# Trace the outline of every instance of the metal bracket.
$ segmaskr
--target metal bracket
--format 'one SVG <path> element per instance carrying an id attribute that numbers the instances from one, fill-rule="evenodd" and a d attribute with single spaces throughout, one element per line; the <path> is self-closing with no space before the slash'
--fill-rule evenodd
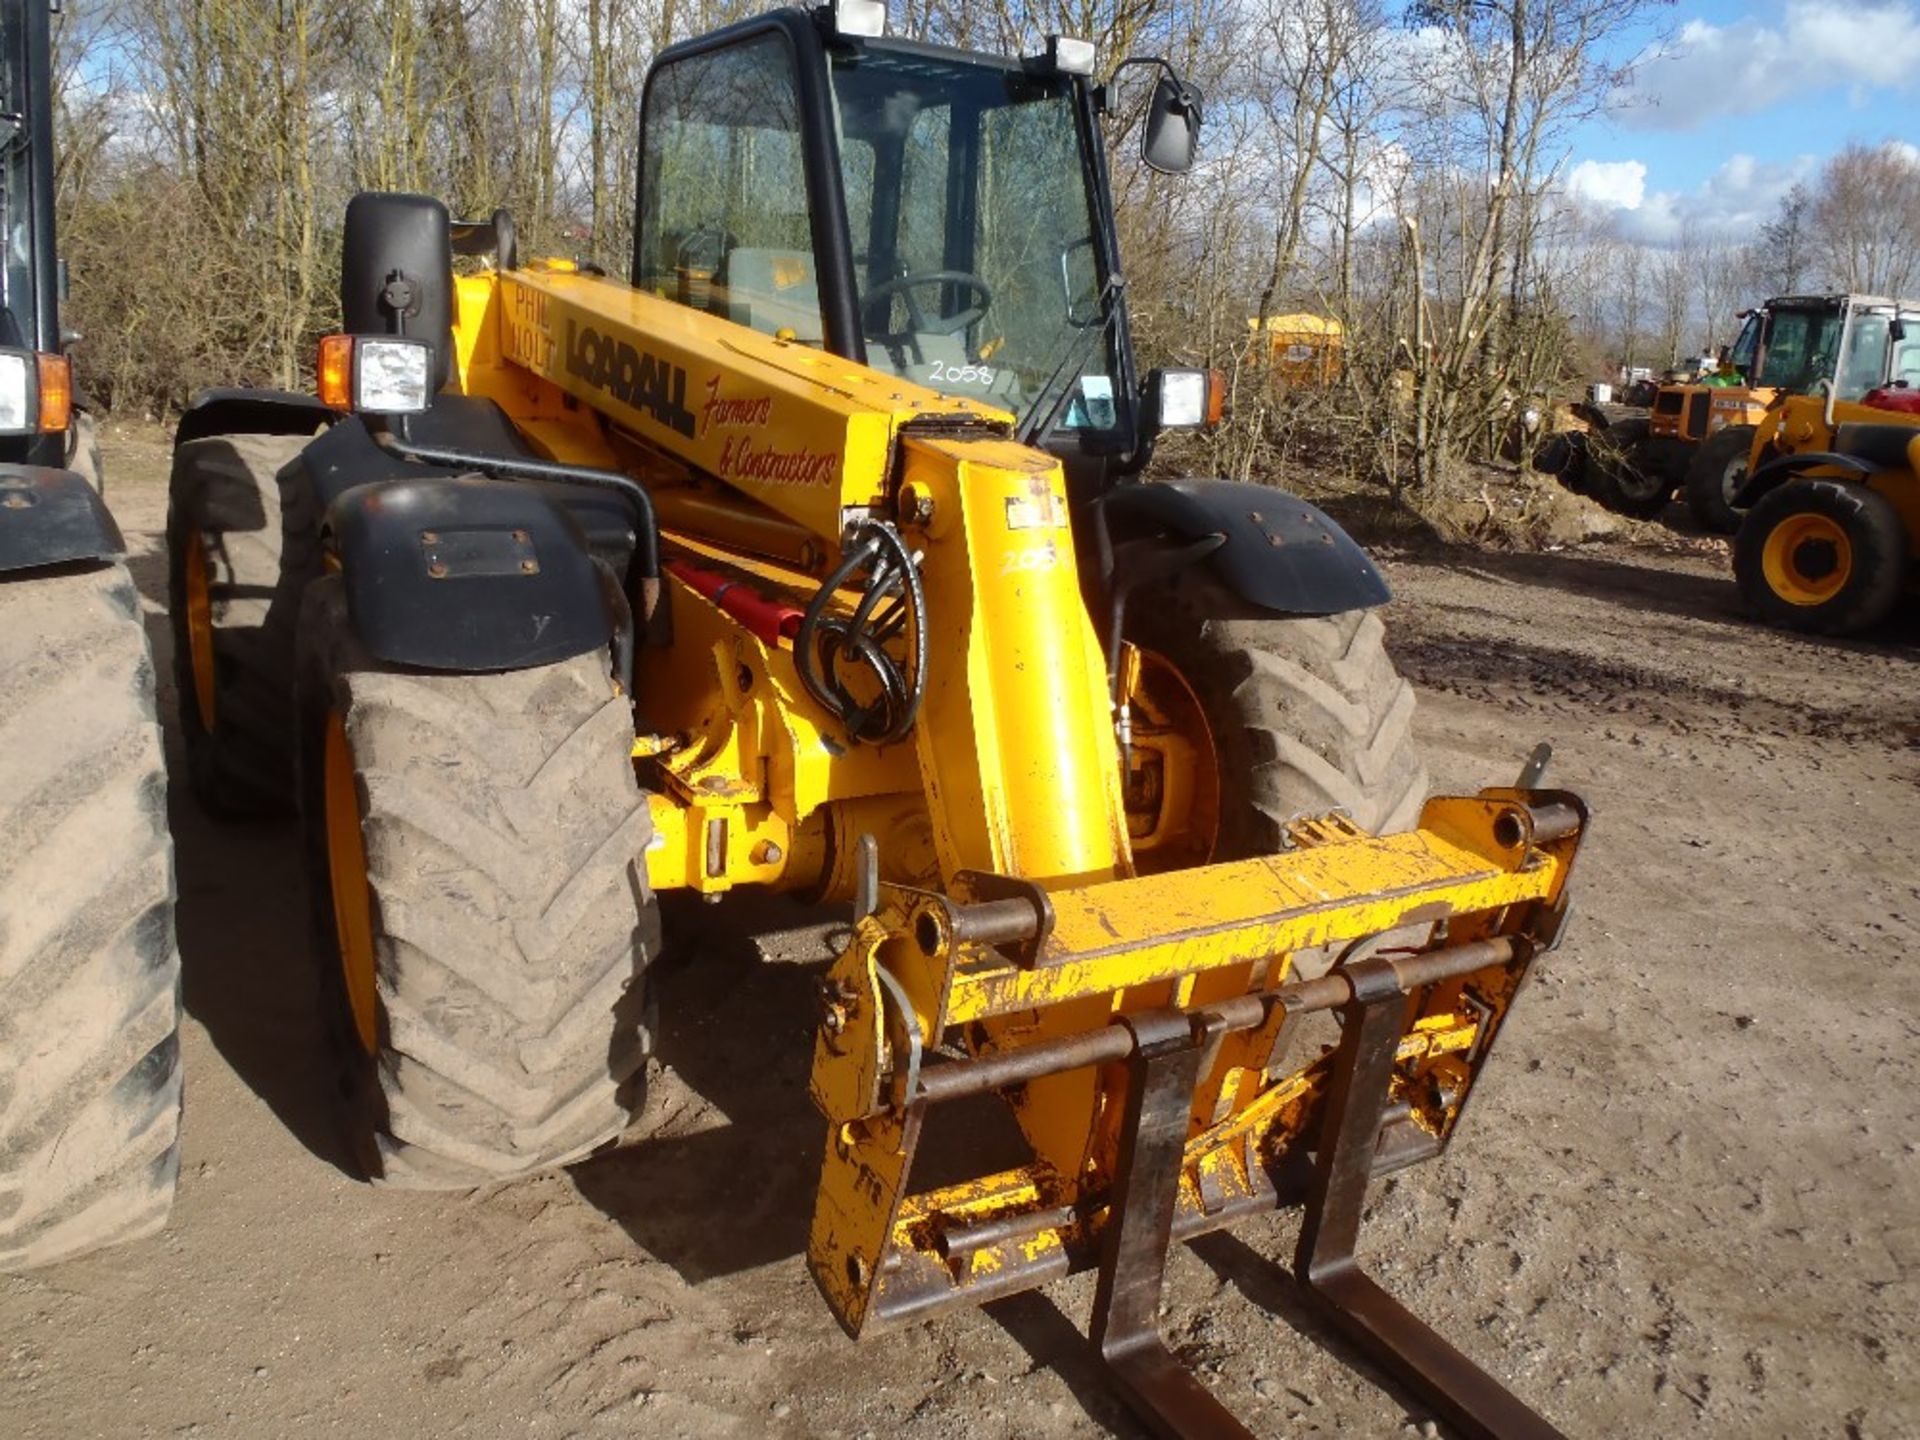
<path id="1" fill-rule="evenodd" d="M 986 871 L 958 870 L 950 887 L 955 901 L 963 902 L 954 908 L 956 937 L 998 945 L 1024 966 L 1033 967 L 1055 924 L 1055 910 L 1045 888 L 1028 879 Z M 970 918 L 977 934 L 968 935 Z"/>

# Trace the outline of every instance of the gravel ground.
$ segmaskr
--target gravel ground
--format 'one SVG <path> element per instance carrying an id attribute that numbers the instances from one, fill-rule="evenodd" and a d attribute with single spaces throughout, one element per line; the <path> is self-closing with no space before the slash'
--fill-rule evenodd
<path id="1" fill-rule="evenodd" d="M 1421 735 L 1440 788 L 1507 781 L 1536 739 L 1555 742 L 1554 782 L 1584 793 L 1597 811 L 1570 941 L 1541 967 L 1450 1155 L 1375 1186 L 1362 1252 L 1388 1285 L 1573 1437 L 1920 1437 L 1920 1066 L 1920 984 L 1910 958 L 1920 931 L 1920 621 L 1860 643 L 1812 643 L 1755 628 L 1739 616 L 1723 558 L 1699 547 L 1508 555 L 1420 548 L 1387 553 L 1395 652 L 1422 692 Z M 663 983 L 665 1079 L 653 1091 L 661 1138 L 559 1174 L 464 1198 L 370 1191 L 344 1176 L 325 1112 L 292 827 L 215 827 L 178 787 L 173 798 L 187 1000 L 185 1160 L 173 1223 L 162 1237 L 24 1278 L 0 1278 L 0 1436 L 303 1435 L 1059 1437 L 1137 1432 L 1104 1389 L 1077 1336 L 1092 1293 L 1088 1277 L 858 1346 L 844 1338 L 813 1290 L 801 1258 L 822 1126 L 805 1101 L 812 968 L 825 959 L 817 918 L 775 901 L 692 917 L 690 955 Z M 1297 1227 L 1277 1215 L 1177 1254 L 1166 1304 L 1169 1336 L 1261 1436 L 1438 1435 L 1428 1416 L 1305 1313 L 1281 1269 Z M 164 444 L 153 431 L 108 434 L 109 497 L 129 535 L 164 671 Z"/>

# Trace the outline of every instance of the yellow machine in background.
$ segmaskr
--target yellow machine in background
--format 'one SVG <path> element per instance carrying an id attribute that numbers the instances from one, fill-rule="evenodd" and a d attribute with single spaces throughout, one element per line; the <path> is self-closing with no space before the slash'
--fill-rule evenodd
<path id="1" fill-rule="evenodd" d="M 1268 375 L 1276 385 L 1323 386 L 1335 382 L 1344 372 L 1345 333 L 1338 319 L 1306 313 L 1267 316 L 1263 331 L 1259 317 L 1249 318 L 1248 361 Z"/>
<path id="2" fill-rule="evenodd" d="M 1869 392 L 1861 403 L 1811 395 L 1790 397 L 1772 410 L 1754 438 L 1754 469 L 1738 500 L 1748 511 L 1735 540 L 1732 563 L 1747 608 L 1772 625 L 1834 636 L 1865 630 L 1884 620 L 1911 591 L 1920 565 L 1920 412 L 1913 408 L 1911 382 Z M 1920 322 L 1867 315 L 1856 322 L 1884 331 L 1861 342 L 1872 348 L 1889 343 L 1906 374 L 1920 381 Z"/>
<path id="3" fill-rule="evenodd" d="M 223 394 L 193 411 L 176 463 L 176 566 L 209 575 L 207 603 L 176 614 L 180 653 L 211 657 L 210 686 L 183 686 L 200 777 L 259 761 L 275 740 L 228 706 L 221 656 L 275 656 L 293 679 L 296 717 L 282 751 L 309 837 L 322 977 L 351 1126 L 370 1179 L 451 1188 L 572 1162 L 617 1139 L 638 1110 L 654 1022 L 645 972 L 659 948 L 656 893 L 767 886 L 853 909 L 852 938 L 824 976 L 810 1091 L 826 1122 L 808 1263 L 835 1314 L 856 1335 L 1099 1268 L 1093 1339 L 1128 1400 L 1165 1434 L 1245 1434 L 1160 1342 L 1156 1315 L 1168 1243 L 1281 1204 L 1305 1207 L 1298 1277 L 1338 1321 L 1440 1413 L 1486 1436 L 1554 1431 L 1365 1277 L 1352 1258 L 1368 1181 L 1445 1148 L 1532 963 L 1559 939 L 1585 808 L 1527 775 L 1519 786 L 1430 801 L 1409 733 L 1413 696 L 1382 648 L 1380 574 L 1332 520 L 1283 491 L 1216 481 L 1140 482 L 1156 434 L 1218 416 L 1205 371 L 1134 373 L 1088 46 L 1062 37 L 1022 62 L 882 39 L 875 6 L 834 11 L 782 11 L 664 52 L 646 87 L 638 247 L 630 282 L 517 255 L 509 217 L 460 226 L 424 196 L 360 195 L 348 209 L 342 271 L 347 332 L 322 345 L 321 404 Z M 221 598 L 239 586 L 224 470 L 199 457 L 244 426 L 282 431 L 285 461 L 250 482 L 284 535 L 269 615 L 246 637 L 222 624 Z M 942 1185 L 915 1183 L 915 1154 L 944 1105 L 993 1094 L 1006 1100 L 1026 1148 Z M 1131 61 L 1155 74 L 1142 143 L 1150 165 L 1191 164 L 1201 100 L 1160 61 Z M 456 281 L 455 251 L 495 260 Z"/>
<path id="4" fill-rule="evenodd" d="M 1696 524 L 1709 531 L 1732 535 L 1742 524 L 1736 501 L 1751 468 L 1782 453 L 1770 441 L 1775 429 L 1769 417 L 1787 396 L 1807 395 L 1853 403 L 1905 373 L 1920 382 L 1912 357 L 1890 342 L 1889 327 L 1898 316 L 1920 324 L 1920 303 L 1845 293 L 1771 298 L 1747 313 L 1738 340 L 1722 354 L 1721 369 L 1708 382 L 1664 383 L 1655 392 L 1648 415 L 1599 424 L 1572 446 L 1561 444 L 1545 467 L 1612 509 L 1645 519 L 1661 514 L 1678 488 Z"/>

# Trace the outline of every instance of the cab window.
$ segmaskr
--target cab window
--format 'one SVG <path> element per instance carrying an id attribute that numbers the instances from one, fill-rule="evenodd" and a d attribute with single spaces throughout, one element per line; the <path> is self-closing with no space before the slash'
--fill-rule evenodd
<path id="1" fill-rule="evenodd" d="M 685 305 L 811 345 L 823 345 L 824 330 L 809 222 L 798 95 L 790 50 L 782 35 L 769 34 L 658 67 L 649 84 L 645 108 L 635 279 L 640 287 Z"/>

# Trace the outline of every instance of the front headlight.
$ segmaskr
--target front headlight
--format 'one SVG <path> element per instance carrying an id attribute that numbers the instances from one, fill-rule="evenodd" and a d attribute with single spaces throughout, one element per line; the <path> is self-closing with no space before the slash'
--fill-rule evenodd
<path id="1" fill-rule="evenodd" d="M 24 352 L 0 351 L 0 433 L 9 434 L 29 433 L 34 429 L 34 385 L 36 373 L 32 357 Z"/>
<path id="2" fill-rule="evenodd" d="M 1170 370 L 1163 375 L 1160 398 L 1160 423 L 1163 428 L 1194 428 L 1204 423 L 1206 407 L 1206 377 L 1203 371 L 1192 370 Z"/>
<path id="3" fill-rule="evenodd" d="M 0 349 L 0 434 L 12 435 L 65 432 L 71 422 L 73 392 L 70 361 L 63 355 L 20 349 Z"/>
<path id="4" fill-rule="evenodd" d="M 318 395 L 322 402 L 333 409 L 380 415 L 417 414 L 429 408 L 433 398 L 431 379 L 433 353 L 431 345 L 423 340 L 396 337 L 331 334 L 320 338 L 316 371 Z"/>
<path id="5" fill-rule="evenodd" d="M 1162 368 L 1151 372 L 1148 383 L 1149 397 L 1158 428 L 1163 430 L 1204 428 L 1220 423 L 1224 415 L 1225 390 L 1224 377 L 1215 371 L 1181 368 Z"/>
<path id="6" fill-rule="evenodd" d="M 419 340 L 358 338 L 355 347 L 355 409 L 376 414 L 411 414 L 426 410 L 430 402 L 430 346 Z"/>

